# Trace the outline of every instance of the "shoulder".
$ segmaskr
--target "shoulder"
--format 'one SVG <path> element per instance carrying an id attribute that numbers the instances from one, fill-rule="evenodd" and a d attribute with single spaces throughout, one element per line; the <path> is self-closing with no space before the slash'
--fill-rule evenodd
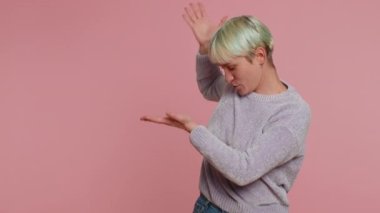
<path id="1" fill-rule="evenodd" d="M 303 141 L 305 137 L 309 127 L 311 120 L 311 108 L 309 104 L 304 100 L 298 92 L 294 90 L 291 95 L 285 100 L 279 103 L 274 107 L 268 120 L 267 121 L 266 128 L 269 128 L 277 126 L 281 126 L 286 128 L 294 134 L 299 140 L 299 141 Z"/>

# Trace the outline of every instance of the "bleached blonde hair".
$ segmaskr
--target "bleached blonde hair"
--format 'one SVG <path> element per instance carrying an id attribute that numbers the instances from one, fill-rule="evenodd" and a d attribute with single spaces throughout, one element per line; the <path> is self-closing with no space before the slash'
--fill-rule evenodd
<path id="1" fill-rule="evenodd" d="M 229 62 L 232 58 L 240 56 L 246 57 L 251 62 L 251 58 L 254 54 L 255 49 L 258 47 L 262 47 L 266 50 L 268 61 L 274 66 L 272 57 L 274 42 L 270 31 L 263 23 L 253 16 L 241 16 L 232 18 L 225 22 L 217 32 L 213 36 L 210 42 L 209 51 L 209 57 L 212 62 L 218 64 L 224 64 Z"/>

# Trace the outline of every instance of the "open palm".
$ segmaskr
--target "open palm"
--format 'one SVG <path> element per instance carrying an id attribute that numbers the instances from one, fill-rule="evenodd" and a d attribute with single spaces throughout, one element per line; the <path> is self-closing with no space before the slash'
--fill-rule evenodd
<path id="1" fill-rule="evenodd" d="M 227 18 L 227 16 L 223 17 L 219 25 L 213 23 L 207 15 L 206 11 L 202 3 L 198 2 L 199 3 L 191 3 L 190 2 L 189 7 L 185 7 L 185 12 L 183 15 L 183 17 L 187 23 L 190 27 L 193 33 L 201 48 L 204 48 L 204 50 L 207 54 L 207 49 L 210 41 L 213 35 L 218 28 L 224 23 Z"/>

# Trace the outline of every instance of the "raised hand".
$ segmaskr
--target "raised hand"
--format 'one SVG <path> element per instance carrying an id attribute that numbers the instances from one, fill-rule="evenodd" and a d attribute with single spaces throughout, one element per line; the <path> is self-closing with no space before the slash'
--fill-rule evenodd
<path id="1" fill-rule="evenodd" d="M 160 124 L 164 124 L 170 126 L 176 127 L 184 130 L 190 133 L 194 127 L 195 128 L 197 125 L 197 124 L 191 120 L 191 118 L 187 116 L 178 114 L 166 113 L 166 116 L 164 117 L 159 117 L 143 116 L 139 119 L 142 121 L 146 121 L 155 123 Z"/>
<path id="2" fill-rule="evenodd" d="M 200 46 L 200 50 L 199 50 L 201 54 L 208 54 L 208 49 L 209 43 L 215 31 L 227 20 L 227 16 L 223 17 L 218 25 L 211 22 L 202 3 L 198 2 L 196 3 L 190 3 L 188 7 L 185 7 L 185 12 L 183 15 L 184 19 L 190 27 L 194 35 Z"/>

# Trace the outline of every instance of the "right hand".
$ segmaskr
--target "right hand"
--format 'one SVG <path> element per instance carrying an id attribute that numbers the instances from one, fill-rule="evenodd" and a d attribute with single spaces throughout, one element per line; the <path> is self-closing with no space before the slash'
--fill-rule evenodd
<path id="1" fill-rule="evenodd" d="M 200 46 L 199 52 L 202 54 L 207 54 L 208 52 L 209 43 L 215 31 L 227 20 L 227 16 L 223 17 L 218 25 L 214 24 L 207 16 L 205 9 L 202 3 L 198 2 L 196 4 L 190 2 L 189 7 L 185 7 L 185 12 L 182 16 L 190 27 L 194 35 Z"/>
<path id="2" fill-rule="evenodd" d="M 179 128 L 191 133 L 192 130 L 198 126 L 198 124 L 192 121 L 192 120 L 189 116 L 178 114 L 166 113 L 166 116 L 164 117 L 157 117 L 147 116 L 143 116 L 139 119 L 142 121 L 146 121 L 155 123 L 160 124 L 164 124 L 170 126 Z"/>

